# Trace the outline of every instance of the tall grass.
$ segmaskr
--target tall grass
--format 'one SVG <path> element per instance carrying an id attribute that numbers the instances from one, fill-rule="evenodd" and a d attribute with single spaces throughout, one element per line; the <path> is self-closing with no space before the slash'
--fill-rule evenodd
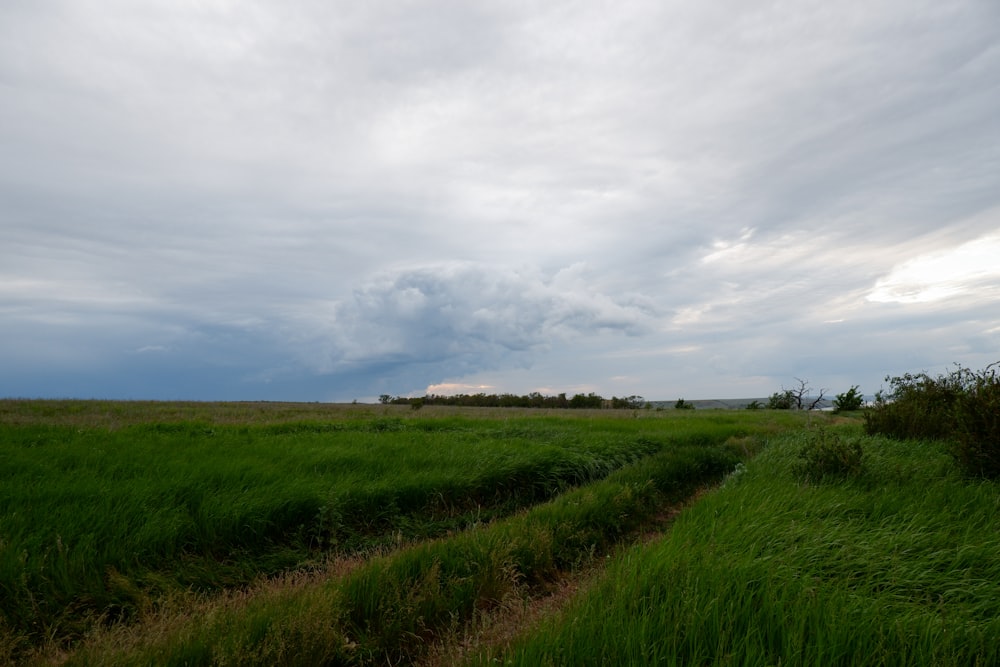
<path id="1" fill-rule="evenodd" d="M 274 421 L 233 423 L 229 412 L 224 420 L 143 422 L 127 403 L 121 421 L 103 422 L 103 413 L 119 410 L 119 404 L 59 402 L 71 414 L 61 426 L 45 425 L 51 406 L 8 402 L 0 430 L 0 635 L 6 646 L 34 645 L 52 639 L 71 640 L 90 632 L 96 623 L 129 621 L 182 589 L 211 590 L 245 586 L 260 577 L 321 564 L 329 555 L 441 534 L 492 520 L 597 478 L 679 442 L 712 443 L 729 436 L 776 430 L 793 421 L 764 415 L 746 421 L 708 415 L 702 418 L 669 419 L 643 414 L 638 419 L 598 413 L 497 418 L 453 410 L 418 418 L 346 407 L 336 420 L 288 422 L 285 405 Z M 171 413 L 167 406 L 153 405 L 152 414 L 183 419 L 205 407 L 180 405 Z"/>
<path id="2" fill-rule="evenodd" d="M 152 633 L 148 641 L 128 643 L 111 639 L 88 644 L 70 659 L 70 664 L 111 665 L 172 664 L 308 665 L 321 664 L 410 664 L 422 655 L 428 641 L 466 623 L 485 610 L 540 589 L 562 574 L 607 553 L 621 538 L 643 525 L 669 501 L 689 494 L 700 482 L 719 477 L 741 458 L 737 448 L 702 445 L 675 445 L 611 475 L 607 479 L 567 492 L 520 515 L 373 559 L 344 577 L 290 593 L 280 589 L 252 598 L 247 604 L 212 607 L 163 633 Z"/>
<path id="3" fill-rule="evenodd" d="M 171 584 L 209 588 L 248 582 L 256 576 L 299 564 L 315 552 L 356 547 L 377 536 L 408 532 L 411 537 L 457 527 L 474 518 L 507 512 L 553 495 L 567 486 L 598 478 L 661 447 L 651 440 L 595 436 L 577 438 L 541 428 L 536 438 L 496 431 L 425 430 L 369 421 L 358 428 L 328 431 L 302 424 L 292 429 L 219 427 L 191 424 L 135 426 L 112 432 L 35 426 L 5 432 L 0 450 L 5 481 L 0 488 L 0 609 L 11 626 L 25 628 L 51 625 L 88 609 L 105 614 L 126 614 L 140 602 L 135 593 Z M 117 585 L 123 575 L 130 586 Z"/>
<path id="4" fill-rule="evenodd" d="M 804 439 L 797 435 L 774 444 L 716 491 L 682 514 L 668 537 L 652 547 L 634 549 L 612 568 L 602 583 L 503 656 L 482 656 L 480 664 L 551 665 L 659 664 L 668 665 L 988 665 L 1000 663 L 1000 558 L 1000 487 L 991 482 L 968 482 L 961 477 L 942 443 L 865 438 L 848 433 L 865 447 L 862 474 L 811 481 L 800 470 Z"/>

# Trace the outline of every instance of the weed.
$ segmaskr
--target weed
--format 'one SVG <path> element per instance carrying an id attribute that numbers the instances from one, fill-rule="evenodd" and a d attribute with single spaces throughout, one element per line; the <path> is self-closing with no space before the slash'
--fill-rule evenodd
<path id="1" fill-rule="evenodd" d="M 818 431 L 804 436 L 805 443 L 800 451 L 795 469 L 799 476 L 809 481 L 821 481 L 828 478 L 846 478 L 859 476 L 863 470 L 863 447 L 858 439 L 836 433 L 826 429 L 819 429 Z"/>

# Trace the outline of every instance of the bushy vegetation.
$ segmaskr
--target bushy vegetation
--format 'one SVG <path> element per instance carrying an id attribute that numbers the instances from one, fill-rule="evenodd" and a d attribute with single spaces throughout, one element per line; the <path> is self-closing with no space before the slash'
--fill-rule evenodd
<path id="1" fill-rule="evenodd" d="M 860 393 L 858 385 L 853 385 L 847 392 L 841 393 L 836 395 L 833 403 L 835 412 L 845 412 L 861 410 L 864 406 L 864 396 Z"/>
<path id="2" fill-rule="evenodd" d="M 479 407 L 530 408 L 561 409 L 638 409 L 646 407 L 647 403 L 642 396 L 634 395 L 623 397 L 613 396 L 610 400 L 592 392 L 585 394 L 575 394 L 569 398 L 564 392 L 554 396 L 546 396 L 536 391 L 526 395 L 505 394 L 487 394 L 483 393 L 471 394 L 439 395 L 434 394 L 417 397 L 394 396 L 387 394 L 380 395 L 380 403 L 387 405 L 427 405 Z"/>
<path id="3" fill-rule="evenodd" d="M 764 407 L 770 410 L 787 410 L 792 409 L 795 405 L 794 397 L 791 390 L 782 390 L 784 391 L 772 393 Z"/>
<path id="4" fill-rule="evenodd" d="M 958 401 L 956 408 L 956 445 L 953 452 L 960 465 L 969 475 L 996 478 L 1000 477 L 1000 378 L 995 367 L 991 367 L 975 375 L 974 381 L 968 392 Z"/>
<path id="5" fill-rule="evenodd" d="M 866 453 L 863 474 L 832 479 L 823 484 L 804 484 L 798 473 L 803 448 L 815 435 L 793 435 L 771 442 L 764 452 L 679 516 L 668 536 L 648 547 L 636 547 L 613 563 L 602 580 L 566 608 L 514 643 L 511 649 L 481 654 L 473 664 L 540 665 L 836 665 L 879 666 L 1000 664 L 1000 558 L 999 487 L 993 483 L 970 483 L 958 473 L 944 443 L 933 441 L 896 441 L 880 437 L 863 437 L 850 429 L 825 435 L 861 443 Z"/>
<path id="6" fill-rule="evenodd" d="M 1000 379 L 996 363 L 981 371 L 975 371 L 959 366 L 949 373 L 933 377 L 926 373 L 912 374 L 885 378 L 891 389 L 887 392 L 879 392 L 873 405 L 864 413 L 866 433 L 905 439 L 935 438 L 949 440 L 954 444 L 952 452 L 966 475 L 993 478 L 1000 477 Z"/>

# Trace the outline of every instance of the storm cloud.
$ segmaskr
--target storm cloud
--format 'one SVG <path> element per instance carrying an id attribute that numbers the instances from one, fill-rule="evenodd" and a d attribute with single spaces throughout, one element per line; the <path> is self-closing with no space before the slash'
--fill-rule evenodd
<path id="1" fill-rule="evenodd" d="M 666 399 L 765 396 L 797 376 L 835 392 L 856 384 L 871 394 L 887 374 L 991 363 L 1000 357 L 1000 7 L 991 0 L 799 2 L 466 2 L 149 2 L 44 0 L 2 3 L 0 13 L 0 396 L 335 400 L 484 386 L 496 391 L 585 391 Z"/>

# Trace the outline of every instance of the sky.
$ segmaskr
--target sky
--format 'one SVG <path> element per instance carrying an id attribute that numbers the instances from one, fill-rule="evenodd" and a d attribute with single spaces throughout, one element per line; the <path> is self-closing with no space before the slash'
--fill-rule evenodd
<path id="1" fill-rule="evenodd" d="M 993 0 L 786 0 L 370 1 L 4 0 L 0 5 L 0 397 L 223 400 L 372 401 L 384 393 L 594 393 L 656 400 L 765 397 L 802 379 L 831 396 L 857 385 L 868 395 L 885 386 L 885 376 L 1000 362 L 1000 4 Z"/>

